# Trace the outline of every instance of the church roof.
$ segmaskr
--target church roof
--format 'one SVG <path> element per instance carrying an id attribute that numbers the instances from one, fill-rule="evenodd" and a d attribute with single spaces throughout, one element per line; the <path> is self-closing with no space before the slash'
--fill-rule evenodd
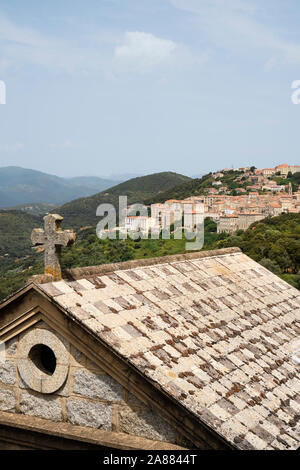
<path id="1" fill-rule="evenodd" d="M 73 318 L 104 341 L 162 390 L 229 442 L 239 449 L 297 449 L 300 441 L 300 391 L 299 368 L 296 363 L 293 346 L 300 334 L 300 292 L 245 255 L 238 249 L 229 249 L 167 257 L 154 260 L 140 260 L 112 265 L 76 269 L 69 271 L 67 280 L 39 285 L 40 289 Z"/>

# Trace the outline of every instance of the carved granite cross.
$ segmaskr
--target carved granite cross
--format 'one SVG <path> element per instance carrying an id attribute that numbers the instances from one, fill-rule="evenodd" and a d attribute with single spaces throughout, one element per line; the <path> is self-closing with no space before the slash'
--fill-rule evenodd
<path id="1" fill-rule="evenodd" d="M 64 218 L 57 214 L 50 214 L 44 217 L 44 229 L 34 229 L 31 236 L 31 240 L 34 246 L 42 245 L 44 246 L 45 270 L 45 275 L 51 275 L 54 281 L 62 280 L 61 266 L 60 264 L 61 250 L 61 246 L 69 246 L 75 242 L 76 235 L 73 231 L 69 230 L 62 231 L 61 224 L 63 219 Z"/>

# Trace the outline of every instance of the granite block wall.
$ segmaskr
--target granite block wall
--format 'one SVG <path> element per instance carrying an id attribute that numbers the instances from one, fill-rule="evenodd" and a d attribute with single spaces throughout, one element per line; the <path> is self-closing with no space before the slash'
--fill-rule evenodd
<path id="1" fill-rule="evenodd" d="M 6 350 L 5 361 L 0 362 L 0 410 L 12 413 L 19 413 L 59 422 L 68 422 L 74 425 L 104 429 L 109 431 L 126 433 L 155 440 L 176 443 L 182 445 L 184 440 L 156 411 L 152 410 L 136 398 L 130 391 L 126 389 L 92 362 L 81 352 L 55 333 L 69 351 L 69 372 L 66 380 L 62 387 L 52 394 L 44 394 L 31 390 L 21 377 L 18 368 L 18 343 L 22 336 L 14 338 L 6 344 Z M 45 323 L 40 322 L 37 327 L 53 331 Z"/>

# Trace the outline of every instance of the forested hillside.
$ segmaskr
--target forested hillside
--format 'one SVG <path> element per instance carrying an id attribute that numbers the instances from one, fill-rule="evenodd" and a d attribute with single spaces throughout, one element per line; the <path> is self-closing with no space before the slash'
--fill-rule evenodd
<path id="1" fill-rule="evenodd" d="M 234 246 L 240 247 L 242 251 L 256 261 L 260 262 L 265 267 L 300 289 L 300 214 L 284 214 L 274 218 L 268 218 L 254 224 L 247 231 L 239 231 L 235 234 L 231 236 L 227 236 L 222 240 L 216 242 L 212 247 L 219 248 Z"/>
<path id="2" fill-rule="evenodd" d="M 7 255 L 11 258 L 22 257 L 32 253 L 30 236 L 33 228 L 40 227 L 43 222 L 41 217 L 28 214 L 21 211 L 0 211 L 0 260 Z"/>
<path id="3" fill-rule="evenodd" d="M 176 199 L 181 200 L 187 198 L 191 196 L 195 196 L 199 195 L 203 193 L 205 189 L 211 187 L 213 181 L 212 173 L 205 175 L 202 178 L 190 180 L 176 186 L 154 195 L 145 200 L 145 203 L 148 204 L 161 203 L 171 199 Z"/>

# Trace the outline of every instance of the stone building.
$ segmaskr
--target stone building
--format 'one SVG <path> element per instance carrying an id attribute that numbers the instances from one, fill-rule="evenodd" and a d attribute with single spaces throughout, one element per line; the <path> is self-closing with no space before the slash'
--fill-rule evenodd
<path id="1" fill-rule="evenodd" d="M 228 215 L 223 215 L 219 217 L 219 219 L 217 223 L 217 232 L 219 233 L 223 233 L 223 232 L 227 233 L 232 234 L 238 230 L 238 224 L 239 220 L 238 215 L 230 214 L 226 214 Z"/>
<path id="2" fill-rule="evenodd" d="M 148 233 L 151 229 L 152 218 L 144 216 L 126 216 L 125 219 L 125 224 L 124 226 L 125 230 L 129 232 L 129 233 L 134 232 L 138 233 L 139 232 L 148 236 Z"/>
<path id="3" fill-rule="evenodd" d="M 254 213 L 240 213 L 238 217 L 238 229 L 243 230 L 247 230 L 252 224 L 265 218 L 265 215 L 258 213 L 252 212 Z"/>
<path id="4" fill-rule="evenodd" d="M 287 177 L 289 173 L 296 174 L 294 173 L 300 172 L 300 165 L 295 165 L 283 164 L 276 167 L 275 166 L 275 171 L 279 173 L 283 177 Z"/>
<path id="5" fill-rule="evenodd" d="M 243 254 L 238 248 L 220 250 L 76 269 L 65 272 L 64 279 L 53 281 L 49 274 L 36 278 L 0 305 L 0 449 L 95 449 L 104 448 L 127 449 L 299 449 L 299 424 L 300 388 L 299 373 L 300 292 Z M 49 245 L 57 235 L 45 233 Z"/>
<path id="6" fill-rule="evenodd" d="M 227 233 L 232 234 L 238 230 L 246 230 L 254 223 L 265 218 L 265 214 L 254 212 L 247 213 L 231 214 L 225 215 L 220 217 L 217 223 L 217 232 L 220 233 L 224 232 Z"/>
<path id="7" fill-rule="evenodd" d="M 269 177 L 273 176 L 276 172 L 277 171 L 273 168 L 266 168 L 262 170 L 262 173 L 264 177 Z"/>

